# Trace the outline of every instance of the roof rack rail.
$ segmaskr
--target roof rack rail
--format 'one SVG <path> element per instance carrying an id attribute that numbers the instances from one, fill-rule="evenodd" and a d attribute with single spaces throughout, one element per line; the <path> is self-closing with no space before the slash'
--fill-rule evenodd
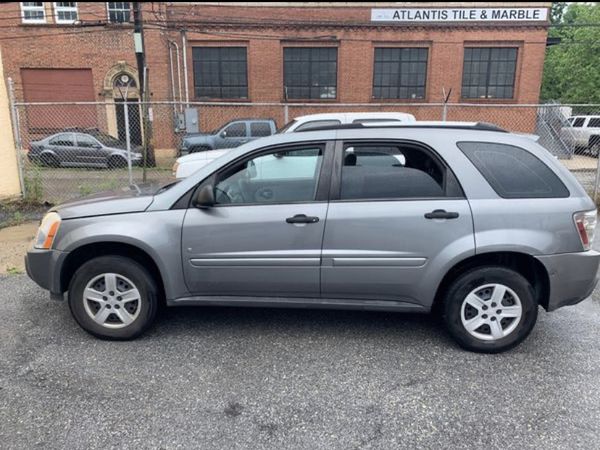
<path id="1" fill-rule="evenodd" d="M 359 129 L 378 128 L 386 128 L 435 129 L 454 129 L 469 130 L 490 131 L 508 133 L 507 130 L 490 123 L 482 122 L 421 122 L 399 123 L 381 121 L 383 122 L 342 124 L 316 127 L 296 131 L 299 132 L 304 132 L 330 130 Z"/>

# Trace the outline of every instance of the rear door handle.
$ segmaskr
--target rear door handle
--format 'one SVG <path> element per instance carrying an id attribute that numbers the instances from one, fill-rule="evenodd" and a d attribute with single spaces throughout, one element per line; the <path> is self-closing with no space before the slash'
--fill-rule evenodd
<path id="1" fill-rule="evenodd" d="M 459 213 L 455 212 L 446 212 L 445 210 L 441 209 L 437 209 L 429 213 L 427 213 L 423 216 L 427 219 L 455 219 L 459 217 Z"/>
<path id="2" fill-rule="evenodd" d="M 292 217 L 290 217 L 286 218 L 286 222 L 290 224 L 316 223 L 319 222 L 319 217 L 313 216 L 308 216 L 304 214 L 299 214 Z"/>

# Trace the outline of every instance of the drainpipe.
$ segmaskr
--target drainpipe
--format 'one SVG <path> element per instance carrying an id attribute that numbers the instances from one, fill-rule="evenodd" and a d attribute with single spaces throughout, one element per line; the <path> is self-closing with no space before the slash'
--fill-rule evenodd
<path id="1" fill-rule="evenodd" d="M 182 47 L 184 75 L 185 98 L 186 102 L 186 107 L 190 106 L 189 105 L 189 91 L 188 80 L 187 57 L 187 46 L 186 31 L 182 29 L 181 33 L 182 37 Z"/>
<path id="2" fill-rule="evenodd" d="M 170 77 L 172 94 L 173 106 L 173 110 L 174 118 L 176 118 L 177 110 L 175 90 L 175 83 L 173 67 L 173 59 L 172 54 L 171 41 L 168 41 L 169 51 L 169 61 Z"/>

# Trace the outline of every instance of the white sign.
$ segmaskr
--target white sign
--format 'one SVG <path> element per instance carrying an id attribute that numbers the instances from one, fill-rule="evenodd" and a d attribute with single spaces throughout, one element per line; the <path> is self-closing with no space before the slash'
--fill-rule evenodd
<path id="1" fill-rule="evenodd" d="M 539 21 L 547 21 L 548 15 L 548 8 L 459 8 L 455 9 L 371 9 L 371 21 L 378 22 L 473 22 L 477 21 L 488 22 L 496 22 Z"/>

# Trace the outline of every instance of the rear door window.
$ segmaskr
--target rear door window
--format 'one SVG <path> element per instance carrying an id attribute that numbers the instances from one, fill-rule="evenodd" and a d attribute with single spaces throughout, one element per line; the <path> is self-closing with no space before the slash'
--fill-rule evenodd
<path id="1" fill-rule="evenodd" d="M 600 117 L 599 117 L 590 118 L 590 119 L 588 123 L 588 127 L 593 128 L 600 128 Z"/>
<path id="2" fill-rule="evenodd" d="M 262 137 L 271 135 L 271 127 L 269 122 L 254 122 L 250 124 L 251 137 Z"/>
<path id="3" fill-rule="evenodd" d="M 452 174 L 437 157 L 421 148 L 411 145 L 376 143 L 370 144 L 364 143 L 348 144 L 344 146 L 341 176 L 340 200 L 386 200 L 424 198 L 461 197 L 462 192 Z"/>
<path id="4" fill-rule="evenodd" d="M 527 150 L 516 146 L 504 144 L 484 142 L 460 142 L 456 144 L 483 176 L 499 196 L 505 198 L 564 198 L 570 195 L 568 189 L 554 172 L 543 162 Z"/>

